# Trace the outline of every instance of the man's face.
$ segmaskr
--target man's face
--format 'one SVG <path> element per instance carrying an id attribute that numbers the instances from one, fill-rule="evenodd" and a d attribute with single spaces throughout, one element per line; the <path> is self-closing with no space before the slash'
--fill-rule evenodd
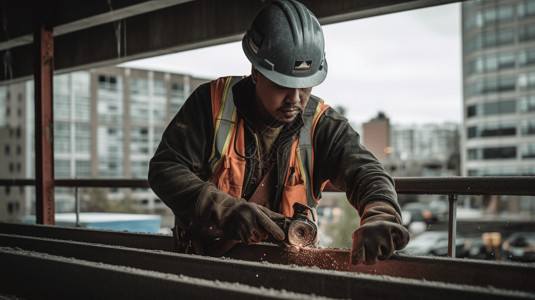
<path id="1" fill-rule="evenodd" d="M 272 125 L 277 122 L 288 123 L 292 122 L 300 112 L 304 109 L 311 94 L 312 88 L 289 88 L 281 86 L 273 82 L 264 76 L 257 70 L 253 68 L 252 73 L 253 82 L 256 86 L 255 91 L 256 105 L 262 119 L 265 122 Z"/>

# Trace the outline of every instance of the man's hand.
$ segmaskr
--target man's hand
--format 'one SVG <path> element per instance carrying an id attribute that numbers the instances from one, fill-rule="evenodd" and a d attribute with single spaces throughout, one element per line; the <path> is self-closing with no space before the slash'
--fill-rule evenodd
<path id="1" fill-rule="evenodd" d="M 270 233 L 276 240 L 282 240 L 286 237 L 283 231 L 272 219 L 284 218 L 284 216 L 278 213 L 272 211 L 267 208 L 263 207 L 251 202 L 245 202 L 233 207 L 228 219 L 223 229 L 226 236 L 244 243 L 249 244 L 257 243 L 268 238 Z"/>
<path id="2" fill-rule="evenodd" d="M 361 226 L 352 235 L 353 240 L 351 254 L 351 263 L 356 265 L 361 263 L 370 264 L 375 264 L 378 259 L 384 260 L 389 258 L 395 250 L 399 250 L 406 246 L 410 239 L 408 230 L 402 226 L 402 219 L 393 206 L 386 202 L 378 201 L 367 204 L 361 216 Z"/>
<path id="3" fill-rule="evenodd" d="M 403 248 L 409 242 L 409 234 L 406 228 L 399 224 L 387 221 L 375 221 L 377 222 L 368 223 L 362 226 L 355 231 L 352 236 L 353 240 L 351 254 L 351 263 L 356 265 L 361 263 L 370 264 L 375 264 L 378 259 L 384 260 L 389 258 L 395 250 Z"/>

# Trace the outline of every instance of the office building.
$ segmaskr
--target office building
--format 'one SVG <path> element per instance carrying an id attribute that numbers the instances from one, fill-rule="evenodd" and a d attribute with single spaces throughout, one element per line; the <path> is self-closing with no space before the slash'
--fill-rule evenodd
<path id="1" fill-rule="evenodd" d="M 535 1 L 521 0 L 463 1 L 462 8 L 463 71 L 464 96 L 463 103 L 464 120 L 462 134 L 462 176 L 484 176 L 535 175 Z"/>
<path id="2" fill-rule="evenodd" d="M 108 67 L 54 76 L 54 178 L 100 178 L 131 178 L 146 179 L 149 161 L 155 151 L 164 130 L 194 88 L 209 80 L 192 77 L 188 75 L 114 67 Z M 0 178 L 35 178 L 34 148 L 33 81 L 0 87 L 0 138 L 2 142 L 0 156 Z M 0 220 L 15 220 L 22 214 L 32 213 L 35 194 L 26 190 L 34 187 L 3 187 L 0 191 Z M 134 207 L 147 212 L 165 206 L 149 189 L 113 189 L 97 192 L 85 189 L 86 194 L 80 197 L 90 197 L 91 192 L 110 200 L 129 198 Z M 56 213 L 74 211 L 74 188 L 55 187 Z"/>

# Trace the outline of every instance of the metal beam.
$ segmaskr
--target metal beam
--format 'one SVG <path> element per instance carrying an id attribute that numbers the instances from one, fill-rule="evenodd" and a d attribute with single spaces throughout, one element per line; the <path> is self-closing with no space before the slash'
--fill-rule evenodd
<path id="1" fill-rule="evenodd" d="M 78 30 L 56 37 L 56 69 L 60 72 L 64 72 L 108 65 L 113 65 L 132 60 L 230 42 L 238 41 L 248 28 L 255 14 L 264 4 L 264 0 L 206 0 L 204 1 L 191 1 L 153 11 L 121 18 L 114 18 L 115 22 L 100 24 L 102 19 L 94 20 L 91 27 L 80 26 Z M 317 16 L 322 24 L 326 24 L 443 4 L 458 2 L 457 0 L 385 0 L 370 1 L 338 0 L 334 1 L 308 0 L 303 1 Z M 0 70 L 5 68 L 13 70 L 8 74 L 0 74 L 0 82 L 4 83 L 27 79 L 33 71 L 31 65 L 25 64 L 30 45 L 23 45 L 3 50 L 0 55 L 11 58 L 0 62 Z"/>
<path id="2" fill-rule="evenodd" d="M 35 164 L 36 172 L 36 220 L 38 224 L 43 224 L 54 225 L 54 182 L 53 127 L 53 83 L 54 61 L 54 42 L 52 28 L 46 24 L 46 20 L 42 19 L 36 19 L 35 23 L 34 40 L 36 41 L 34 51 L 34 63 L 35 69 L 34 78 L 35 90 L 34 94 L 35 100 L 35 156 L 36 160 Z"/>
<path id="3" fill-rule="evenodd" d="M 277 264 L 307 267 L 312 267 L 318 270 L 340 271 L 363 274 L 376 275 L 382 275 L 415 280 L 427 280 L 437 282 L 483 287 L 492 286 L 500 289 L 517 290 L 531 293 L 535 293 L 535 286 L 530 283 L 535 281 L 535 265 L 464 259 L 410 256 L 398 254 L 388 261 L 380 261 L 374 265 L 352 265 L 349 261 L 350 254 L 348 250 L 318 248 L 314 249 L 303 249 L 298 253 L 291 253 L 283 251 L 279 247 L 267 244 L 246 246 L 238 246 L 225 255 L 230 258 L 255 262 L 266 262 Z M 142 249 L 172 251 L 173 245 L 172 237 L 168 236 L 69 228 L 53 226 L 28 225 L 0 223 L 0 233 L 11 235 L 21 235 L 42 238 L 49 238 L 88 243 L 97 243 L 112 246 L 132 247 Z M 25 249 L 53 253 L 60 255 L 79 257 L 72 252 L 67 253 L 48 241 L 49 245 L 31 239 L 27 242 L 9 242 L 3 234 L 0 238 L 0 245 L 21 247 Z M 75 246 L 65 246 L 66 251 L 75 251 Z M 98 260 L 98 257 L 83 256 L 89 260 Z M 214 258 L 193 257 L 210 261 Z M 98 255 L 102 251 L 86 251 Z"/>
<path id="4" fill-rule="evenodd" d="M 504 289 L 503 285 L 491 287 L 483 286 L 458 285 L 453 283 L 435 282 L 428 278 L 423 281 L 408 280 L 403 278 L 388 278 L 366 274 L 349 274 L 345 272 L 336 272 L 271 264 L 248 262 L 238 260 L 222 259 L 157 251 L 151 251 L 129 248 L 29 237 L 13 236 L 0 234 L 0 246 L 27 250 L 33 253 L 44 253 L 81 260 L 140 269 L 212 281 L 225 281 L 259 288 L 263 286 L 279 291 L 284 290 L 300 294 L 311 294 L 326 297 L 340 298 L 385 299 L 399 299 L 401 290 L 405 298 L 421 298 L 433 293 L 435 299 L 444 299 L 476 297 L 509 298 L 528 298 L 535 295 L 533 291 L 521 289 L 512 290 Z M 531 276 L 526 273 L 534 269 L 527 269 L 523 272 L 517 272 L 518 279 L 521 275 L 526 284 Z M 401 267 L 393 261 L 385 262 L 392 270 Z M 295 282 L 294 278 L 300 278 L 299 285 Z M 79 273 L 80 278 L 87 274 Z M 310 260 L 318 258 L 311 255 Z M 18 267 L 25 268 L 24 263 Z M 377 274 L 386 275 L 379 272 Z"/>
<path id="5" fill-rule="evenodd" d="M 56 10 L 51 25 L 54 29 L 54 36 L 58 36 L 78 31 L 95 26 L 116 21 L 133 16 L 153 11 L 194 0 L 118 0 L 103 2 L 88 2 L 72 1 L 50 0 L 48 5 L 52 8 Z M 4 50 L 24 45 L 33 43 L 33 36 L 31 32 L 31 23 L 25 20 L 32 17 L 38 10 L 32 7 L 33 3 L 29 1 L 24 0 L 22 1 L 14 1 L 2 2 L 2 8 L 6 11 L 14 12 L 13 14 L 3 15 L 4 21 L 4 34 L 0 36 L 0 50 Z"/>
<path id="6" fill-rule="evenodd" d="M 288 299 L 307 299 L 306 295 L 271 289 L 267 292 L 265 288 L 252 287 L 237 283 L 230 283 L 222 281 L 214 281 L 178 275 L 109 264 L 88 262 L 87 261 L 7 248 L 0 248 L 0 282 L 0 291 L 4 294 L 14 295 L 18 298 L 39 299 L 187 299 Z"/>

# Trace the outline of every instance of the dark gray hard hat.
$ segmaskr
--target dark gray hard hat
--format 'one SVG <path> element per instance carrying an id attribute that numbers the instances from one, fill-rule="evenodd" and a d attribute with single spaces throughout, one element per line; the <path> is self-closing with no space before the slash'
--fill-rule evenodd
<path id="1" fill-rule="evenodd" d="M 316 86 L 323 82 L 327 74 L 327 64 L 325 56 L 323 31 L 316 17 L 302 4 L 293 0 L 274 0 L 263 7 L 257 14 L 250 28 L 242 39 L 242 47 L 247 57 L 254 67 L 270 80 L 284 87 L 299 88 L 306 88 Z"/>

